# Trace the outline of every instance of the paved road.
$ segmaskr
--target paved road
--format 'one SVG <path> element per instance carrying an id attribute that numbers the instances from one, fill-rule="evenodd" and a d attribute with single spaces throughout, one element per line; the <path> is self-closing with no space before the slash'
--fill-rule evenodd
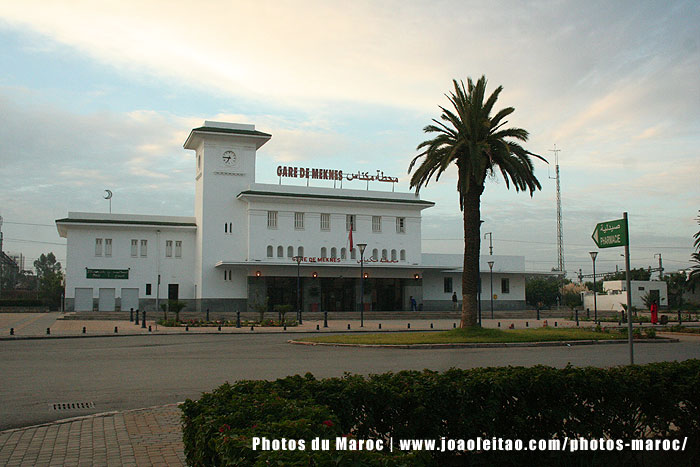
<path id="1" fill-rule="evenodd" d="M 613 366 L 629 362 L 627 345 L 477 349 L 414 350 L 296 346 L 287 343 L 288 334 L 227 334 L 223 335 L 153 335 L 104 338 L 77 338 L 0 341 L 0 402 L 0 430 L 40 423 L 81 415 L 116 410 L 126 410 L 172 403 L 199 396 L 224 382 L 242 379 L 268 379 L 311 372 L 318 377 L 339 376 L 346 372 L 369 374 L 406 369 L 447 369 L 451 367 L 467 368 L 480 366 L 545 364 L 560 367 L 570 363 L 574 365 Z M 640 344 L 636 346 L 636 363 L 693 358 L 700 358 L 700 338 L 689 337 L 678 343 L 666 344 Z M 53 410 L 54 403 L 94 403 L 94 407 L 85 409 Z"/>

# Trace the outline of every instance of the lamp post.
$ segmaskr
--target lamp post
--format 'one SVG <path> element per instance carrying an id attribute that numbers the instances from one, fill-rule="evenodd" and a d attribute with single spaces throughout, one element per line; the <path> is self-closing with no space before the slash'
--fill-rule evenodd
<path id="1" fill-rule="evenodd" d="M 493 302 L 493 269 L 494 261 L 489 261 L 488 263 L 490 270 L 490 293 L 491 315 L 491 319 L 494 319 Z"/>
<path id="2" fill-rule="evenodd" d="M 361 323 L 360 327 L 364 327 L 364 280 L 363 261 L 363 257 L 365 249 L 367 245 L 366 243 L 358 243 L 357 245 L 360 251 L 361 257 L 361 273 L 360 277 L 361 281 Z"/>
<path id="3" fill-rule="evenodd" d="M 296 256 L 292 258 L 297 264 L 297 293 L 296 297 L 297 307 L 297 314 L 298 320 L 300 325 L 303 324 L 300 300 L 300 264 L 304 258 L 301 256 Z"/>
<path id="4" fill-rule="evenodd" d="M 597 316 L 597 302 L 596 281 L 596 277 L 595 262 L 598 252 L 596 251 L 591 251 L 589 253 L 592 259 L 593 265 L 593 275 L 594 309 L 594 323 L 598 323 Z"/>

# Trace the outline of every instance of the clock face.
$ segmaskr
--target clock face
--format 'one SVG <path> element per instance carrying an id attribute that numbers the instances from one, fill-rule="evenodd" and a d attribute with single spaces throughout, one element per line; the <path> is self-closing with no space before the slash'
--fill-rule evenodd
<path id="1" fill-rule="evenodd" d="M 225 166 L 234 166 L 237 160 L 237 156 L 233 151 L 229 150 L 223 153 L 222 157 L 222 161 Z"/>

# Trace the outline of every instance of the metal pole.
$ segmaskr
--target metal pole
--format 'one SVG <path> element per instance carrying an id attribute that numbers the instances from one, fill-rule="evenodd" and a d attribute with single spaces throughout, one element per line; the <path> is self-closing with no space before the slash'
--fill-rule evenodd
<path id="1" fill-rule="evenodd" d="M 364 283 L 363 262 L 363 252 L 361 252 L 361 274 L 360 278 L 361 282 L 361 324 L 360 328 L 364 326 L 364 314 L 363 316 L 364 310 Z"/>
<path id="2" fill-rule="evenodd" d="M 297 303 L 297 314 L 300 325 L 302 323 L 300 304 L 300 259 L 298 255 L 296 259 L 297 263 L 297 295 L 296 299 Z"/>
<path id="3" fill-rule="evenodd" d="M 478 286 L 478 305 L 479 321 L 481 322 L 482 311 L 481 298 L 481 292 L 482 284 L 480 272 L 479 271 Z"/>
<path id="4" fill-rule="evenodd" d="M 596 323 L 598 322 L 597 311 L 597 294 L 596 281 L 595 256 L 593 259 L 593 272 L 594 304 L 594 322 Z"/>
<path id="5" fill-rule="evenodd" d="M 492 320 L 494 318 L 493 303 L 493 267 L 494 263 L 493 261 L 489 261 L 488 263 L 490 268 L 490 298 L 491 316 Z"/>
<path id="6" fill-rule="evenodd" d="M 630 241 L 629 236 L 628 213 L 624 211 L 623 216 L 625 227 L 627 241 L 625 245 L 625 256 L 626 278 L 627 317 L 628 319 L 628 336 L 630 359 L 630 364 L 634 364 L 633 330 L 632 319 L 631 313 L 632 309 L 630 267 L 630 262 L 629 245 Z"/>

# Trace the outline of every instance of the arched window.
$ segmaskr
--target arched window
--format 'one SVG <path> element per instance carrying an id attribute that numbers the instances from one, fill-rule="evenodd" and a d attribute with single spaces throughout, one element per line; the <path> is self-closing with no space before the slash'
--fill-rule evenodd
<path id="1" fill-rule="evenodd" d="M 278 246 L 277 249 L 277 257 L 281 257 L 280 258 L 284 256 L 284 250 L 283 246 Z"/>
<path id="2" fill-rule="evenodd" d="M 373 259 L 378 260 L 379 258 L 378 253 L 378 249 L 374 248 L 376 249 L 373 249 L 372 256 Z"/>
<path id="3" fill-rule="evenodd" d="M 400 261 L 406 261 L 406 252 L 403 248 L 401 251 L 400 249 Z"/>
<path id="4" fill-rule="evenodd" d="M 268 245 L 267 248 L 267 257 L 271 258 L 272 256 L 273 258 L 273 247 L 270 245 Z"/>
<path id="5" fill-rule="evenodd" d="M 292 246 L 288 246 L 287 251 L 287 257 L 291 258 L 292 257 L 294 256 L 293 250 L 294 251 Z"/>
<path id="6" fill-rule="evenodd" d="M 320 251 L 320 256 L 323 258 L 327 257 L 327 249 L 326 247 L 322 247 Z"/>
<path id="7" fill-rule="evenodd" d="M 303 257 L 304 255 L 304 250 L 303 246 L 299 246 L 297 251 L 297 255 Z"/>
<path id="8" fill-rule="evenodd" d="M 357 255 L 356 252 L 357 251 L 356 248 L 352 248 L 351 251 L 351 259 L 355 260 Z"/>
<path id="9" fill-rule="evenodd" d="M 387 260 L 388 258 L 388 254 L 387 249 L 383 249 L 382 252 L 382 258 L 383 260 Z"/>
<path id="10" fill-rule="evenodd" d="M 392 261 L 396 261 L 397 259 L 397 253 L 396 249 L 392 249 L 391 252 L 391 259 Z"/>
<path id="11" fill-rule="evenodd" d="M 336 257 L 337 259 L 337 251 L 336 247 L 332 247 L 331 250 L 331 258 L 335 259 Z"/>
<path id="12" fill-rule="evenodd" d="M 347 259 L 347 252 L 346 248 L 341 248 L 341 260 L 343 260 Z"/>

